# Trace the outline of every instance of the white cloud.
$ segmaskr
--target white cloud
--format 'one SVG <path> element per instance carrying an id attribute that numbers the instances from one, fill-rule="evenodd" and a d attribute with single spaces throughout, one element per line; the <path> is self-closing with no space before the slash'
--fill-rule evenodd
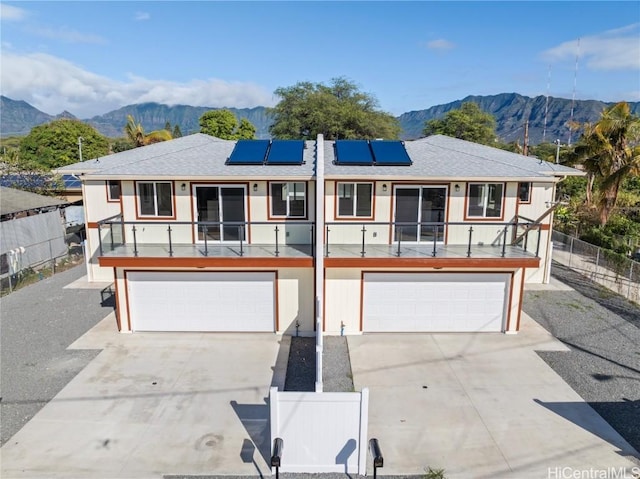
<path id="1" fill-rule="evenodd" d="M 443 39 L 436 39 L 426 43 L 426 47 L 431 50 L 442 51 L 447 51 L 455 48 L 455 44 L 447 40 Z"/>
<path id="2" fill-rule="evenodd" d="M 0 19 L 3 20 L 16 21 L 20 21 L 27 17 L 28 14 L 26 10 L 13 6 L 2 3 L 0 3 Z"/>
<path id="3" fill-rule="evenodd" d="M 150 19 L 152 17 L 151 16 L 148 12 L 144 12 L 141 11 L 137 12 L 136 11 L 134 18 L 137 21 L 145 21 Z"/>
<path id="4" fill-rule="evenodd" d="M 31 26 L 26 28 L 26 31 L 34 35 L 50 39 L 59 40 L 69 43 L 103 44 L 107 43 L 106 39 L 98 35 L 83 33 L 63 27 L 56 29 L 48 27 L 37 27 Z"/>
<path id="5" fill-rule="evenodd" d="M 23 100 L 48 114 L 56 114 L 66 110 L 81 118 L 102 114 L 129 104 L 148 102 L 214 107 L 232 107 L 243 108 L 273 105 L 273 96 L 261 86 L 247 82 L 228 82 L 218 79 L 194 80 L 184 83 L 148 79 L 133 75 L 125 82 L 114 80 L 85 70 L 69 61 L 51 55 L 40 53 L 21 55 L 8 51 L 2 51 L 1 58 L 0 82 L 3 95 L 16 100 Z"/>
<path id="6" fill-rule="evenodd" d="M 556 62 L 575 59 L 578 54 L 580 63 L 593 70 L 635 70 L 640 69 L 640 22 L 620 28 L 566 42 L 542 52 L 542 58 L 550 62 Z"/>

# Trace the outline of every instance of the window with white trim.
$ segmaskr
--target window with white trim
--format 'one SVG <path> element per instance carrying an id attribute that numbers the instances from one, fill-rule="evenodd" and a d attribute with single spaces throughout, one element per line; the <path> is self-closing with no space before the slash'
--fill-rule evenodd
<path id="1" fill-rule="evenodd" d="M 289 182 L 287 183 L 270 183 L 271 195 L 271 216 L 276 217 L 306 217 L 306 184 L 303 182 Z"/>
<path id="2" fill-rule="evenodd" d="M 114 180 L 107 180 L 107 189 L 108 201 L 119 201 L 121 193 L 121 188 L 120 181 Z"/>
<path id="3" fill-rule="evenodd" d="M 530 182 L 526 182 L 524 183 L 519 183 L 518 186 L 519 201 L 522 203 L 530 203 L 531 199 L 531 184 Z"/>
<path id="4" fill-rule="evenodd" d="M 169 217 L 173 216 L 172 189 L 172 182 L 137 182 L 137 188 L 138 200 L 140 216 L 148 216 Z"/>
<path id="5" fill-rule="evenodd" d="M 373 187 L 372 183 L 337 183 L 337 217 L 372 217 L 372 203 Z"/>
<path id="6" fill-rule="evenodd" d="M 500 218 L 502 214 L 504 183 L 470 183 L 468 186 L 468 200 L 467 217 L 474 218 Z"/>

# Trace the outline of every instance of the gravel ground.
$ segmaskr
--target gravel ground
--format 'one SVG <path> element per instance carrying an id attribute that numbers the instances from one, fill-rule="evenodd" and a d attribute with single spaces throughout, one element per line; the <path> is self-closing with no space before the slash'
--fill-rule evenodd
<path id="1" fill-rule="evenodd" d="M 353 378 L 350 361 L 347 339 L 345 336 L 325 336 L 323 339 L 323 391 L 328 392 L 354 392 Z"/>
<path id="2" fill-rule="evenodd" d="M 638 451 L 640 451 L 640 352 L 640 307 L 585 278 L 564 266 L 554 263 L 551 275 L 577 291 L 525 291 L 524 302 L 524 311 L 570 348 L 570 352 L 545 351 L 538 353 L 577 393 Z"/>
<path id="3" fill-rule="evenodd" d="M 0 298 L 1 313 L 0 318 L 0 445 L 4 443 L 17 432 L 100 352 L 95 350 L 65 350 L 69 345 L 112 311 L 112 307 L 101 307 L 100 289 L 62 289 L 68 284 L 84 275 L 86 271 L 84 265 L 80 265 Z"/>
<path id="4" fill-rule="evenodd" d="M 315 337 L 292 337 L 290 346 L 285 383 L 284 391 L 295 391 L 306 392 L 315 391 L 315 380 L 316 368 L 315 345 L 316 341 Z"/>

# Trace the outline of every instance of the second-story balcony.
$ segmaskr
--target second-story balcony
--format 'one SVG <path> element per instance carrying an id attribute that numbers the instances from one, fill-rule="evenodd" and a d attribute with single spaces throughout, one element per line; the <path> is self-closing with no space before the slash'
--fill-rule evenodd
<path id="1" fill-rule="evenodd" d="M 543 226 L 517 217 L 513 222 L 425 222 L 421 223 L 379 222 L 329 222 L 324 225 L 322 252 L 326 259 L 360 260 L 371 258 L 414 260 L 443 259 L 538 259 Z M 228 222 L 200 222 L 124 221 L 119 215 L 98 222 L 101 258 L 247 258 L 314 259 L 316 246 L 316 224 L 310 221 Z"/>

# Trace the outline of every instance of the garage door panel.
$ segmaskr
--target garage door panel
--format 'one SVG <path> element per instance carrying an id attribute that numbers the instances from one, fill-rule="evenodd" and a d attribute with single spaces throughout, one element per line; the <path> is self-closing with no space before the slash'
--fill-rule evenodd
<path id="1" fill-rule="evenodd" d="M 274 331 L 275 309 L 274 305 L 275 273 L 269 272 L 250 273 L 238 272 L 213 273 L 209 272 L 129 272 L 127 277 L 129 304 L 133 330 L 142 331 Z"/>
<path id="2" fill-rule="evenodd" d="M 363 331 L 405 332 L 502 331 L 504 321 L 510 275 L 506 273 L 476 273 L 462 274 L 440 273 L 365 273 L 363 288 Z"/>

